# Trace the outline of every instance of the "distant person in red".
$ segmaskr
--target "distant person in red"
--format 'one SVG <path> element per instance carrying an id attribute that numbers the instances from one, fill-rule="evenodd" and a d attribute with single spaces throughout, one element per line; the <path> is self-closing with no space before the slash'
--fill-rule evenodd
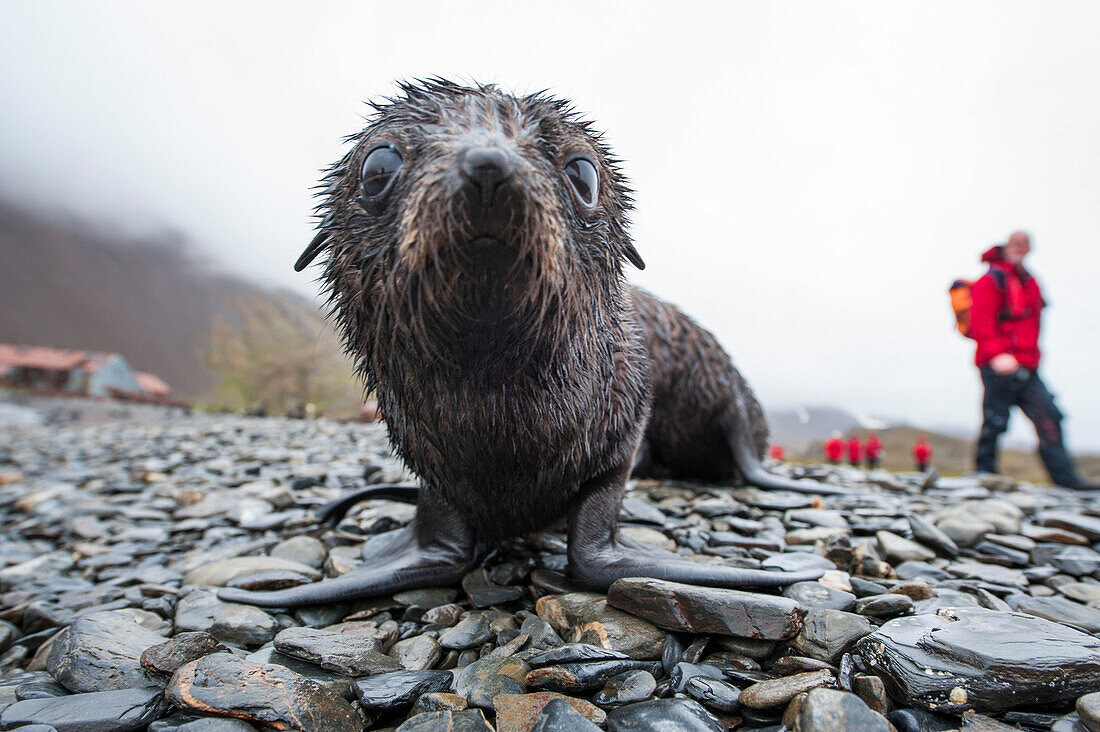
<path id="1" fill-rule="evenodd" d="M 1071 488 L 1091 488 L 1081 478 L 1064 445 L 1061 424 L 1063 417 L 1038 373 L 1040 358 L 1039 340 L 1041 311 L 1046 304 L 1037 281 L 1022 263 L 1032 247 L 1027 232 L 1016 231 L 1005 244 L 992 247 L 982 255 L 982 261 L 989 264 L 989 271 L 971 287 L 970 335 L 977 341 L 975 362 L 979 369 L 983 385 L 983 421 L 976 449 L 976 469 L 981 472 L 997 473 L 998 437 L 1007 430 L 1010 408 L 1017 405 L 1035 426 L 1039 441 L 1039 454 L 1054 484 Z"/>
<path id="2" fill-rule="evenodd" d="M 769 450 L 769 456 L 774 460 L 779 461 L 783 461 L 785 457 L 785 451 L 782 445 L 776 444 L 772 444 Z"/>
<path id="3" fill-rule="evenodd" d="M 859 438 L 853 435 L 848 442 L 848 452 L 850 464 L 854 467 L 859 467 L 862 453 L 862 447 Z"/>
<path id="4" fill-rule="evenodd" d="M 830 464 L 836 465 L 841 461 L 844 449 L 844 445 L 839 433 L 834 433 L 823 445 L 823 452 Z"/>
<path id="5" fill-rule="evenodd" d="M 925 436 L 921 436 L 914 445 L 912 450 L 912 454 L 916 464 L 916 469 L 920 472 L 924 472 L 928 470 L 933 453 L 933 449 Z"/>
<path id="6" fill-rule="evenodd" d="M 883 451 L 883 444 L 878 436 L 876 432 L 870 432 L 864 446 L 864 450 L 867 468 L 872 470 L 878 468 Z"/>

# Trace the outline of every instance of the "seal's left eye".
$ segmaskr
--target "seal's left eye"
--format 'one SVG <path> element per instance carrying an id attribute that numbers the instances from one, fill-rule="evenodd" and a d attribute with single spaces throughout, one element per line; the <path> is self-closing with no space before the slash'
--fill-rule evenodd
<path id="1" fill-rule="evenodd" d="M 403 164 L 403 159 L 400 153 L 396 148 L 389 146 L 375 148 L 367 155 L 362 166 L 360 187 L 364 197 L 369 198 L 380 195 L 387 190 Z"/>
<path id="2" fill-rule="evenodd" d="M 577 157 L 568 162 L 564 169 L 565 174 L 573 187 L 578 197 L 586 206 L 591 207 L 595 205 L 598 192 L 599 182 L 598 172 L 591 161 L 583 157 Z"/>

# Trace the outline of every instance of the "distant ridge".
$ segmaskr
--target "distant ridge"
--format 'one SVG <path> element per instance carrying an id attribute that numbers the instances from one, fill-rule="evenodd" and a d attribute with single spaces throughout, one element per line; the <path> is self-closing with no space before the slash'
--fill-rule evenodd
<path id="1" fill-rule="evenodd" d="M 321 318 L 316 308 L 304 298 L 288 291 L 269 289 L 226 274 L 217 273 L 195 257 L 186 241 L 176 233 L 138 239 L 124 237 L 74 219 L 63 220 L 0 201 L 0 342 L 118 352 L 137 369 L 158 374 L 169 383 L 182 400 L 202 399 L 219 380 L 203 363 L 201 354 L 207 347 L 206 334 L 218 314 L 231 322 L 237 319 L 235 304 L 242 298 L 265 301 L 290 314 L 309 332 L 319 333 Z"/>

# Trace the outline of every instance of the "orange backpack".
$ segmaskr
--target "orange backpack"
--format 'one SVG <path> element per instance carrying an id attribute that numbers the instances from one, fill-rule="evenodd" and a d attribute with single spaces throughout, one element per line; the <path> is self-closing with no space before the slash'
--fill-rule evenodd
<path id="1" fill-rule="evenodd" d="M 974 281 L 962 279 L 956 279 L 949 288 L 951 304 L 956 320 L 956 326 L 959 333 L 968 338 L 973 338 L 970 329 L 970 315 L 973 303 L 971 291 Z M 990 269 L 994 282 L 1000 291 L 1004 291 L 1006 285 L 1003 273 L 995 269 Z"/>
<path id="2" fill-rule="evenodd" d="M 970 330 L 970 313 L 973 303 L 971 292 L 973 281 L 958 279 L 953 282 L 949 289 L 951 304 L 956 320 L 956 326 L 959 333 L 966 337 L 971 337 Z"/>

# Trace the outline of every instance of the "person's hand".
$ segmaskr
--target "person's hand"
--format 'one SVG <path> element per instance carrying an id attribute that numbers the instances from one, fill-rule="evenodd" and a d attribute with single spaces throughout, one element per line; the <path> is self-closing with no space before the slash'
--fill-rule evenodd
<path id="1" fill-rule="evenodd" d="M 1016 372 L 1020 367 L 1018 361 L 1012 354 L 1006 353 L 1002 353 L 992 358 L 989 363 L 994 372 L 999 375 L 1010 375 Z"/>

